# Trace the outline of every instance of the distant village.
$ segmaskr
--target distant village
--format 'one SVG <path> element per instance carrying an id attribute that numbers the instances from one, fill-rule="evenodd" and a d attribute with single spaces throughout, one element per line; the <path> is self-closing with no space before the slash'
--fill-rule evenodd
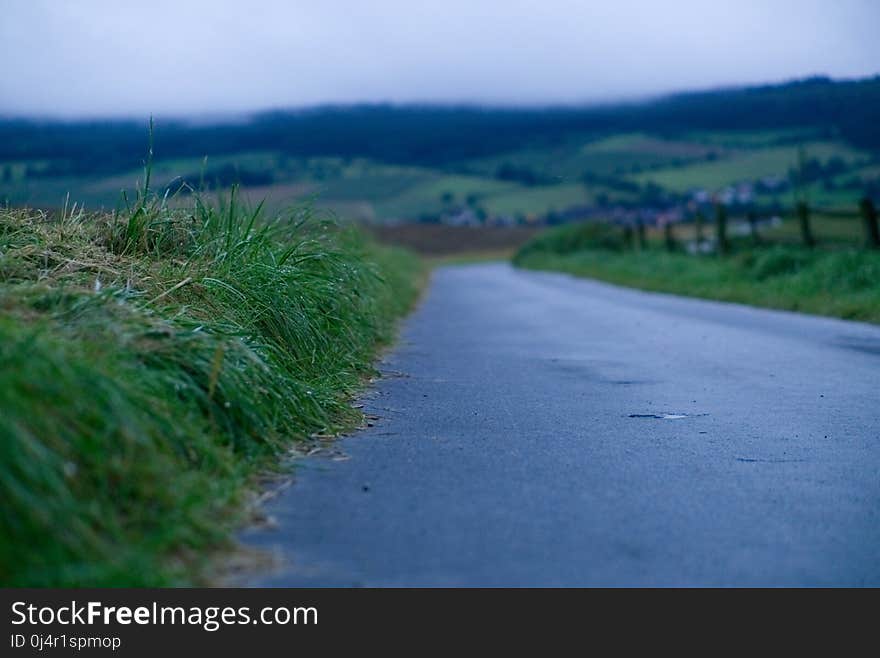
<path id="1" fill-rule="evenodd" d="M 685 195 L 665 195 L 654 203 L 637 202 L 622 204 L 611 203 L 573 206 L 544 214 L 518 215 L 509 214 L 495 215 L 487 213 L 476 204 L 466 204 L 439 215 L 436 222 L 452 226 L 507 226 L 530 225 L 534 226 L 555 225 L 588 220 L 601 220 L 623 225 L 635 225 L 660 226 L 690 221 L 698 212 L 709 213 L 714 205 L 721 204 L 729 208 L 732 214 L 744 214 L 758 206 L 764 218 L 777 214 L 782 210 L 779 201 L 767 204 L 767 199 L 773 199 L 790 189 L 790 183 L 786 178 L 778 176 L 766 176 L 754 182 L 743 182 L 727 186 L 716 192 L 697 187 Z"/>

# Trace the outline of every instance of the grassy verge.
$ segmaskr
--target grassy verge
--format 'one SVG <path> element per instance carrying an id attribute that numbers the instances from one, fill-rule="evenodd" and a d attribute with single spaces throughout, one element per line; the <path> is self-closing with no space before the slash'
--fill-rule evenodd
<path id="1" fill-rule="evenodd" d="M 850 248 L 812 249 L 783 244 L 749 247 L 742 244 L 734 245 L 734 252 L 727 257 L 666 252 L 655 246 L 638 252 L 624 249 L 618 229 L 597 225 L 570 225 L 546 232 L 521 248 L 514 258 L 515 264 L 524 268 L 555 270 L 643 289 L 845 318 L 880 323 L 880 253 Z"/>
<path id="2" fill-rule="evenodd" d="M 36 211 L 0 209 L 0 499 L 0 584 L 7 586 L 148 586 L 198 582 L 198 563 L 207 550 L 223 546 L 242 515 L 242 502 L 256 473 L 272 466 L 293 441 L 315 433 L 333 433 L 357 424 L 361 417 L 347 402 L 369 373 L 378 346 L 391 338 L 395 319 L 407 310 L 417 294 L 421 263 L 407 252 L 378 246 L 361 234 L 315 220 L 306 211 L 269 219 L 243 209 L 232 200 L 209 207 L 196 200 L 189 210 L 171 210 L 160 200 L 141 200 L 130 210 L 117 216 L 76 214 L 50 218 Z"/>

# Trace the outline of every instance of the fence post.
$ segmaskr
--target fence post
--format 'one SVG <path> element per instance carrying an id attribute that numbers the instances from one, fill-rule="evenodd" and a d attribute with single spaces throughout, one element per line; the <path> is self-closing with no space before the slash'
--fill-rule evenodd
<path id="1" fill-rule="evenodd" d="M 633 249 L 633 228 L 629 223 L 625 223 L 623 227 L 623 240 L 625 249 Z"/>
<path id="2" fill-rule="evenodd" d="M 754 209 L 750 209 L 747 214 L 747 219 L 749 226 L 750 235 L 754 246 L 760 244 L 760 238 L 757 227 L 757 214 Z"/>
<path id="3" fill-rule="evenodd" d="M 637 220 L 636 229 L 637 241 L 637 245 L 639 250 L 644 250 L 646 247 L 646 241 L 645 224 L 640 216 Z"/>
<path id="4" fill-rule="evenodd" d="M 804 201 L 798 201 L 796 205 L 796 213 L 799 221 L 801 236 L 805 246 L 809 248 L 814 247 L 816 243 L 811 230 L 810 221 L 810 209 L 808 203 Z"/>
<path id="5" fill-rule="evenodd" d="M 676 249 L 676 242 L 673 229 L 673 223 L 670 221 L 665 221 L 663 227 L 664 241 L 665 247 L 668 252 L 674 252 Z"/>
<path id="6" fill-rule="evenodd" d="M 704 216 L 702 210 L 697 210 L 694 220 L 695 226 L 695 235 L 696 249 L 698 254 L 701 253 L 703 242 L 704 244 Z"/>
<path id="7" fill-rule="evenodd" d="M 861 199 L 859 205 L 862 218 L 865 235 L 865 242 L 867 247 L 873 249 L 880 248 L 880 229 L 878 229 L 878 220 L 877 211 L 871 199 L 866 196 Z"/>
<path id="8" fill-rule="evenodd" d="M 717 250 L 720 255 L 726 255 L 729 250 L 729 244 L 727 236 L 727 212 L 724 204 L 719 202 L 715 204 L 716 222 L 716 236 Z"/>

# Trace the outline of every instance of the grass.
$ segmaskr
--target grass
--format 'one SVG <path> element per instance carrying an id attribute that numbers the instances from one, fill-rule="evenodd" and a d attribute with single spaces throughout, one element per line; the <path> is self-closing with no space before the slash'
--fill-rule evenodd
<path id="1" fill-rule="evenodd" d="M 506 163 L 540 172 L 557 183 L 570 183 L 579 181 L 586 172 L 601 176 L 618 175 L 630 172 L 634 169 L 669 166 L 700 159 L 711 150 L 718 150 L 695 142 L 684 142 L 652 137 L 647 135 L 625 133 L 597 139 L 586 136 L 572 136 L 559 144 L 531 147 L 491 157 L 468 161 L 466 165 L 470 170 L 491 176 L 501 165 Z"/>
<path id="2" fill-rule="evenodd" d="M 693 131 L 683 134 L 681 138 L 691 142 L 733 148 L 748 148 L 772 146 L 782 143 L 792 143 L 805 142 L 817 139 L 822 132 L 819 128 L 799 127 L 771 130 L 735 130 Z"/>
<path id="3" fill-rule="evenodd" d="M 811 218 L 811 226 L 814 234 L 821 245 L 830 247 L 843 248 L 860 245 L 864 238 L 862 222 L 861 218 L 857 216 L 857 207 L 855 203 L 843 208 L 852 215 L 845 216 L 824 215 L 820 213 L 812 213 Z M 772 242 L 780 242 L 792 244 L 801 243 L 800 229 L 796 220 L 789 215 L 789 219 L 777 227 L 763 230 L 762 235 Z"/>
<path id="4" fill-rule="evenodd" d="M 640 252 L 625 249 L 619 228 L 602 225 L 581 225 L 564 226 L 541 234 L 521 248 L 513 260 L 519 267 L 560 271 L 642 289 L 797 311 L 876 323 L 880 323 L 880 253 L 854 247 L 810 250 L 791 244 L 779 244 L 748 248 L 744 242 L 734 243 L 735 252 L 727 258 L 710 255 L 696 256 L 678 252 L 666 252 L 653 245 Z"/>
<path id="5" fill-rule="evenodd" d="M 521 214 L 528 216 L 537 216 L 552 210 L 561 210 L 573 206 L 584 206 L 591 200 L 584 185 L 577 183 L 567 184 L 527 187 L 501 195 L 491 197 L 484 203 L 491 214 L 498 215 L 507 215 L 511 216 Z"/>
<path id="6" fill-rule="evenodd" d="M 32 210 L 0 209 L 0 496 L 5 504 L 0 523 L 0 584 L 7 586 L 150 586 L 201 582 L 200 564 L 205 553 L 228 545 L 230 533 L 243 518 L 245 501 L 256 474 L 273 467 L 298 439 L 354 428 L 361 416 L 347 402 L 369 374 L 377 348 L 392 338 L 394 322 L 415 299 L 421 265 L 409 252 L 378 246 L 363 235 L 316 219 L 307 209 L 269 218 L 239 205 L 233 197 L 209 206 L 196 197 L 189 209 L 172 209 L 162 200 L 143 197 L 119 215 L 66 212 L 54 218 Z"/>
<path id="7" fill-rule="evenodd" d="M 471 198 L 481 203 L 486 199 L 521 188 L 516 184 L 487 178 L 453 175 L 435 175 L 425 178 L 393 198 L 381 199 L 375 203 L 377 214 L 383 218 L 403 218 L 412 219 L 424 214 L 438 215 L 454 206 L 462 206 Z M 448 195 L 448 201 L 444 200 Z"/>
<path id="8" fill-rule="evenodd" d="M 797 161 L 797 145 L 786 145 L 742 151 L 714 161 L 706 161 L 689 165 L 647 172 L 635 175 L 631 178 L 641 184 L 652 182 L 668 190 L 676 192 L 685 192 L 694 188 L 703 188 L 714 191 L 734 183 L 745 181 L 752 181 L 768 176 L 786 176 L 789 170 Z M 850 163 L 857 162 L 864 154 L 845 145 L 832 142 L 816 141 L 805 144 L 808 156 L 824 161 L 836 156 Z"/>
<path id="9" fill-rule="evenodd" d="M 583 147 L 582 152 L 596 154 L 616 154 L 636 156 L 641 155 L 647 155 L 656 157 L 655 162 L 667 161 L 671 158 L 692 159 L 702 158 L 716 150 L 700 143 L 691 141 L 665 139 L 645 134 L 633 133 L 615 135 L 589 143 Z M 636 164 L 654 164 L 650 161 Z"/>

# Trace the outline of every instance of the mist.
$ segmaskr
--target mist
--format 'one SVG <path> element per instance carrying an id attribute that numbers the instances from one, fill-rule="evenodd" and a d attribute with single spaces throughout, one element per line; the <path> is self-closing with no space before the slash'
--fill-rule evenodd
<path id="1" fill-rule="evenodd" d="M 880 20 L 878 4 L 859 0 L 835 2 L 746 1 L 705 3 L 694 0 L 661 3 L 629 0 L 615 2 L 490 0 L 484 2 L 379 0 L 370 2 L 300 0 L 296 2 L 269 0 L 248 3 L 193 0 L 185 3 L 160 0 L 135 5 L 100 0 L 60 3 L 47 0 L 4 0 L 0 39 L 4 66 L 0 75 L 0 114 L 8 116 L 81 117 L 230 115 L 271 108 L 367 102 L 515 105 L 580 104 L 647 97 L 680 90 L 782 80 L 816 74 L 847 78 L 876 74 L 880 60 L 880 44 L 873 33 Z"/>

